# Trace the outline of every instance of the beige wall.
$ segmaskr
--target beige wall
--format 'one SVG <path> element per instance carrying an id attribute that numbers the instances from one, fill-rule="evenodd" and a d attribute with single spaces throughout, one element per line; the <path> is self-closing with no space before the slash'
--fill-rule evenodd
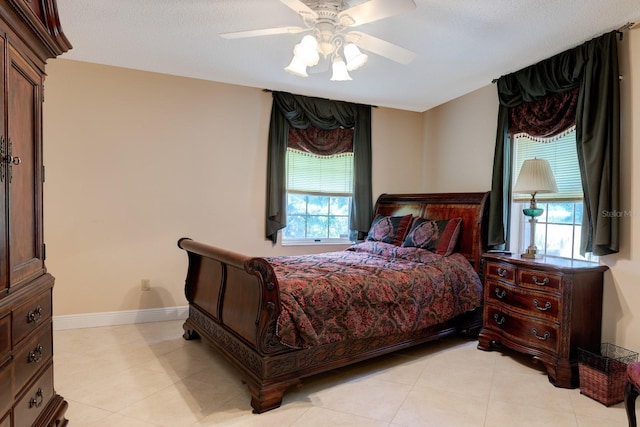
<path id="1" fill-rule="evenodd" d="M 621 220 L 621 250 L 619 254 L 601 257 L 601 262 L 611 269 L 605 274 L 605 284 L 603 310 L 603 340 L 640 352 L 640 175 L 633 166 L 640 164 L 640 150 L 634 148 L 640 146 L 640 29 L 626 32 L 623 41 L 619 43 L 619 61 L 622 78 L 621 85 L 621 209 L 624 214 Z M 490 188 L 497 115 L 497 100 L 494 85 L 488 86 L 431 110 L 425 113 L 425 164 L 432 171 L 428 177 L 436 185 L 426 185 L 427 191 L 468 191 Z"/>
<path id="2" fill-rule="evenodd" d="M 498 107 L 495 86 L 491 85 L 449 102 L 424 113 L 425 132 L 424 137 L 425 148 L 424 153 L 428 176 L 425 185 L 428 192 L 449 192 L 486 191 L 490 190 Z"/>
<path id="3" fill-rule="evenodd" d="M 48 63 L 45 87 L 44 126 L 46 176 L 45 191 L 45 239 L 48 251 L 47 267 L 56 277 L 54 315 L 104 312 L 185 305 L 183 287 L 186 270 L 186 255 L 175 244 L 183 236 L 252 255 L 276 255 L 333 249 L 337 247 L 273 247 L 264 237 L 266 145 L 271 107 L 271 95 L 263 90 L 59 59 Z M 372 113 L 373 187 L 374 197 L 383 192 L 421 191 L 422 114 L 375 107 Z M 140 292 L 140 282 L 143 278 L 151 280 L 151 292 Z"/>

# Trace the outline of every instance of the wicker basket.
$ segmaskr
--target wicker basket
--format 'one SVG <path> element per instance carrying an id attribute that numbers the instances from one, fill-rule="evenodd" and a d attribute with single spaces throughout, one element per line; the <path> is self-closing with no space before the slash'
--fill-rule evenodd
<path id="1" fill-rule="evenodd" d="M 598 401 L 606 406 L 610 406 L 624 401 L 624 391 L 627 381 L 626 369 L 628 363 L 637 361 L 638 353 L 607 343 L 602 343 L 599 355 L 579 348 L 579 369 L 580 389 L 581 393 Z"/>

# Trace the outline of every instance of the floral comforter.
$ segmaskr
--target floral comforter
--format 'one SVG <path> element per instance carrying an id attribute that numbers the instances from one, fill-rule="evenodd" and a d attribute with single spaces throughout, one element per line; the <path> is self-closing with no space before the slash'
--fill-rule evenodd
<path id="1" fill-rule="evenodd" d="M 282 309 L 277 322 L 277 334 L 283 344 L 295 348 L 304 348 L 348 339 L 373 337 L 419 330 L 447 320 L 482 305 L 482 287 L 479 277 L 465 257 L 457 253 L 444 257 L 423 249 L 404 247 L 378 242 L 363 242 L 343 251 L 311 255 L 273 257 L 267 258 L 274 268 L 279 284 Z"/>

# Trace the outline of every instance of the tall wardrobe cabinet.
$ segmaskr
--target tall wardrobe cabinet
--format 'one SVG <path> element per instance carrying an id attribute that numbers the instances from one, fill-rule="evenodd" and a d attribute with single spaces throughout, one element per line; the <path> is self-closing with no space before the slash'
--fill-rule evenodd
<path id="1" fill-rule="evenodd" d="M 61 29 L 55 0 L 0 0 L 0 115 L 0 427 L 63 426 L 67 424 L 65 417 L 67 403 L 55 392 L 53 378 L 52 293 L 54 279 L 45 268 L 45 248 L 43 236 L 43 197 L 44 169 L 42 155 L 42 117 L 43 87 L 46 61 L 68 51 L 71 46 Z"/>

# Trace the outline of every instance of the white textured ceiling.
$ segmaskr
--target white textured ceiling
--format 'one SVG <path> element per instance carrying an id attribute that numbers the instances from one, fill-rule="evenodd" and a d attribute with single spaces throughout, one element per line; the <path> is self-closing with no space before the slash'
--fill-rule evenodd
<path id="1" fill-rule="evenodd" d="M 489 84 L 491 80 L 542 60 L 628 23 L 640 21 L 640 0 L 415 0 L 417 8 L 412 12 L 359 26 L 358 30 L 414 51 L 418 55 L 410 65 L 401 65 L 372 53 L 363 68 L 352 72 L 353 81 L 331 82 L 329 71 L 313 73 L 306 78 L 293 76 L 282 69 L 291 61 L 293 47 L 301 38 L 300 33 L 231 40 L 220 37 L 219 33 L 274 27 L 303 25 L 298 14 L 277 0 L 57 0 L 63 31 L 74 47 L 61 57 L 69 59 L 274 90 L 421 112 Z M 350 0 L 351 7 L 365 0 Z"/>

